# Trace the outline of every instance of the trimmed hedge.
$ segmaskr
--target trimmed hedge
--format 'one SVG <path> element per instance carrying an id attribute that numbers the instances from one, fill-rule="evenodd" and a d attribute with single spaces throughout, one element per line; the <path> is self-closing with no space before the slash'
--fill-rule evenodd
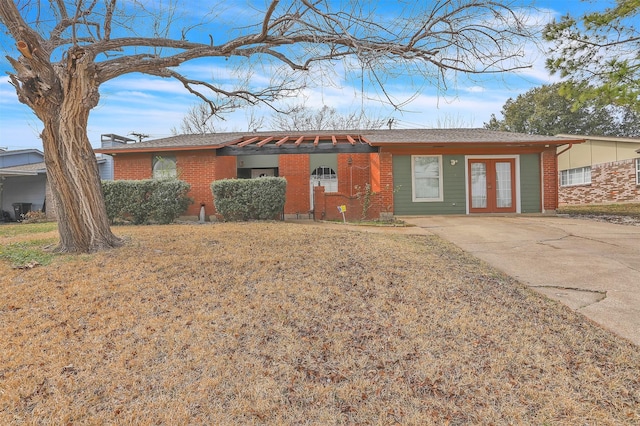
<path id="1" fill-rule="evenodd" d="M 150 179 L 146 180 L 131 180 L 103 181 L 102 186 L 108 218 L 112 224 L 119 221 L 130 221 L 136 224 L 142 224 L 152 222 L 163 224 L 171 223 L 184 212 L 194 200 L 186 196 L 191 186 L 187 183 L 176 179 L 163 179 L 157 180 Z"/>
<path id="2" fill-rule="evenodd" d="M 286 179 L 281 177 L 265 177 L 257 179 L 225 179 L 213 182 L 211 185 L 216 211 L 227 221 L 266 220 L 275 219 L 283 212 L 286 193 Z"/>

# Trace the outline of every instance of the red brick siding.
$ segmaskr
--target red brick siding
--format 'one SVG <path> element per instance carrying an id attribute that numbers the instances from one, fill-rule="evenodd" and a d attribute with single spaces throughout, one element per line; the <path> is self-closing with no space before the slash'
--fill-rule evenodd
<path id="1" fill-rule="evenodd" d="M 314 220 L 343 220 L 342 214 L 338 210 L 338 206 L 346 205 L 345 219 L 348 221 L 356 221 L 361 219 L 362 213 L 362 207 L 361 200 L 354 196 L 350 196 L 339 192 L 335 193 L 325 193 L 325 187 L 314 187 Z"/>
<path id="2" fill-rule="evenodd" d="M 194 202 L 184 214 L 194 216 L 199 215 L 201 203 L 205 203 L 205 215 L 208 216 L 214 214 L 213 198 L 211 193 L 210 184 L 215 180 L 216 164 L 219 159 L 216 155 L 215 151 L 209 150 L 204 150 L 200 151 L 191 151 L 177 152 L 175 156 L 178 173 L 178 178 L 189 183 L 192 186 L 188 195 L 192 198 Z"/>
<path id="3" fill-rule="evenodd" d="M 215 180 L 228 179 L 232 179 L 237 177 L 237 170 L 236 157 L 232 156 L 224 156 L 222 157 L 217 157 L 215 165 L 215 174 L 214 178 L 209 184 Z"/>
<path id="4" fill-rule="evenodd" d="M 338 192 L 350 196 L 364 190 L 366 183 L 370 183 L 370 173 L 371 169 L 369 161 L 369 154 L 363 153 L 358 154 L 338 154 L 338 168 L 337 172 L 338 180 Z M 351 164 L 348 163 L 350 158 Z"/>
<path id="5" fill-rule="evenodd" d="M 237 177 L 237 158 L 233 156 L 216 156 L 213 163 L 211 179 L 205 184 L 210 198 L 210 202 L 206 202 L 205 209 L 206 216 L 214 215 L 217 213 L 215 209 L 214 200 L 211 190 L 211 185 L 215 180 L 229 179 L 233 179 Z"/>
<path id="6" fill-rule="evenodd" d="M 279 156 L 279 175 L 287 180 L 286 198 L 285 207 L 285 214 L 303 214 L 309 212 L 310 208 L 310 163 L 308 154 L 289 154 Z"/>
<path id="7" fill-rule="evenodd" d="M 205 207 L 205 212 L 207 216 L 215 214 L 215 210 L 210 185 L 215 179 L 231 178 L 236 177 L 235 157 L 217 157 L 215 151 L 209 150 L 201 150 L 197 151 L 188 151 L 165 154 L 169 156 L 175 156 L 178 173 L 178 177 L 191 185 L 191 189 L 188 195 L 195 201 L 184 214 L 196 216 L 200 213 L 200 206 L 204 201 Z M 114 180 L 139 180 L 152 178 L 152 167 L 155 154 L 149 153 L 139 153 L 134 154 L 119 154 L 114 157 Z"/>
<path id="8" fill-rule="evenodd" d="M 543 211 L 552 210 L 557 209 L 558 203 L 558 177 L 557 158 L 555 148 L 549 148 L 541 153 L 542 163 L 543 195 Z"/>
<path id="9" fill-rule="evenodd" d="M 372 153 L 370 154 L 362 154 L 340 155 L 338 160 L 339 192 L 335 193 L 325 193 L 324 188 L 320 187 L 314 189 L 314 219 L 319 220 L 342 220 L 342 216 L 337 207 L 342 205 L 346 206 L 345 218 L 350 221 L 361 220 L 365 198 L 364 192 L 367 182 L 371 185 L 370 205 L 365 219 L 378 219 L 383 211 L 393 213 L 393 194 L 392 155 L 388 153 Z M 351 165 L 347 160 L 351 156 Z"/>
<path id="10" fill-rule="evenodd" d="M 152 176 L 152 167 L 153 155 L 148 153 L 142 153 L 138 154 L 119 154 L 114 156 L 114 180 L 135 180 L 150 179 Z"/>
<path id="11" fill-rule="evenodd" d="M 589 204 L 623 203 L 626 202 L 640 202 L 640 187 L 636 183 L 636 172 L 635 159 L 628 159 L 615 162 L 605 163 L 594 165 L 591 169 L 591 184 L 585 185 L 562 187 L 559 190 L 559 204 L 564 205 Z"/>
<path id="12" fill-rule="evenodd" d="M 393 213 L 394 199 L 393 174 L 392 154 L 385 152 L 370 154 L 372 159 L 377 158 L 377 162 L 379 165 L 379 176 L 375 176 L 372 172 L 372 182 L 379 178 L 379 188 L 380 196 L 378 200 L 377 200 L 379 212 Z"/>

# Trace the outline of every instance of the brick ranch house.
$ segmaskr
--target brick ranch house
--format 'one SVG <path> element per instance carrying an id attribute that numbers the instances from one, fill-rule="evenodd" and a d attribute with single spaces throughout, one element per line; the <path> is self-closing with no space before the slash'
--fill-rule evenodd
<path id="1" fill-rule="evenodd" d="M 581 138 L 587 141 L 566 151 L 564 146 L 559 147 L 558 165 L 560 176 L 559 205 L 598 204 L 640 202 L 640 143 L 640 138 L 593 136 L 581 136 L 561 134 L 556 136 L 570 139 Z"/>
<path id="2" fill-rule="evenodd" d="M 327 131 L 230 133 L 178 136 L 136 143 L 120 143 L 117 139 L 107 140 L 96 152 L 113 156 L 114 179 L 138 180 L 164 176 L 177 176 L 191 185 L 190 195 L 195 201 L 185 214 L 196 218 L 203 203 L 206 217 L 215 218 L 215 210 L 210 185 L 213 181 L 228 178 L 255 178 L 263 176 L 281 176 L 287 179 L 285 218 L 312 217 L 316 219 L 341 219 L 338 206 L 346 206 L 346 219 L 355 220 L 361 218 L 364 200 L 363 191 L 368 184 L 374 195 L 368 197 L 371 204 L 366 214 L 370 218 L 395 215 L 465 214 L 488 213 L 542 213 L 555 210 L 558 205 L 558 189 L 557 146 L 568 143 L 579 144 L 583 139 L 568 140 L 561 138 L 492 131 L 484 129 L 410 129 L 400 130 Z"/>

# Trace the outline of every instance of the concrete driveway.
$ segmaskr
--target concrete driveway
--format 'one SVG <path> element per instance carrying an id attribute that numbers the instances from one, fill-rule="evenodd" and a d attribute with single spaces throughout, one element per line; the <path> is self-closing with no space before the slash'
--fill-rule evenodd
<path id="1" fill-rule="evenodd" d="M 493 217 L 463 216 L 432 216 L 428 217 L 403 217 L 402 219 L 441 237 L 514 277 L 533 289 L 565 304 L 608 329 L 640 346 L 640 226 L 622 225 L 570 218 L 542 216 L 529 217 L 521 216 Z"/>

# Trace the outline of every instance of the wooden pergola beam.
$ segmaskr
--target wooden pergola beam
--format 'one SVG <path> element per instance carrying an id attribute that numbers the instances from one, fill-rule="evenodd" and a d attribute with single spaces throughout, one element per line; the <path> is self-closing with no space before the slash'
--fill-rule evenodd
<path id="1" fill-rule="evenodd" d="M 348 135 L 346 137 L 348 141 L 349 141 L 351 145 L 355 145 L 356 143 L 356 142 L 353 138 L 352 136 Z"/>
<path id="2" fill-rule="evenodd" d="M 256 144 L 259 147 L 261 147 L 266 144 L 273 140 L 275 138 L 272 136 L 270 137 L 268 137 L 265 139 Z"/>
<path id="3" fill-rule="evenodd" d="M 331 136 L 332 142 L 334 146 L 337 145 L 337 140 L 335 135 L 333 135 Z"/>
<path id="4" fill-rule="evenodd" d="M 318 146 L 319 141 L 320 137 L 320 135 L 317 135 L 314 140 L 314 146 Z"/>
<path id="5" fill-rule="evenodd" d="M 259 137 L 253 137 L 237 144 L 237 146 L 242 147 L 243 147 L 252 143 L 260 139 Z"/>
<path id="6" fill-rule="evenodd" d="M 280 146 L 285 143 L 289 140 L 290 136 L 285 136 L 285 137 L 281 139 L 275 143 L 276 146 Z"/>
<path id="7" fill-rule="evenodd" d="M 295 145 L 298 146 L 303 142 L 305 136 L 301 136 L 295 141 Z"/>

